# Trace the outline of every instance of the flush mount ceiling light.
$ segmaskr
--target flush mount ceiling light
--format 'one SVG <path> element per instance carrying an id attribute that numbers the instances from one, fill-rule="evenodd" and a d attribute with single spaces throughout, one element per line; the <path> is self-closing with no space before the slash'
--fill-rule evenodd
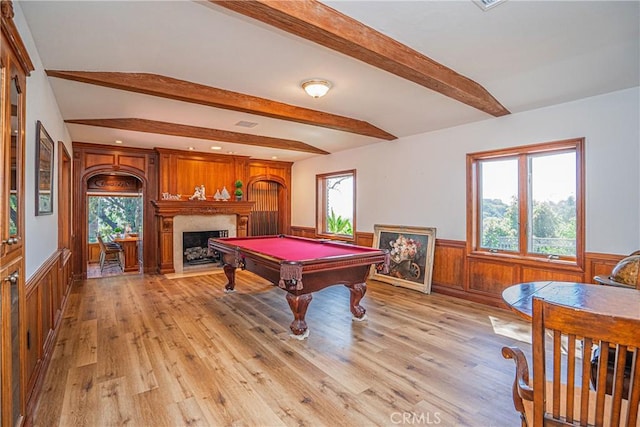
<path id="1" fill-rule="evenodd" d="M 241 127 L 252 128 L 258 125 L 258 123 L 241 120 L 242 121 L 238 121 L 235 125 Z"/>
<path id="2" fill-rule="evenodd" d="M 325 95 L 331 87 L 331 83 L 329 81 L 320 79 L 310 79 L 310 80 L 303 81 L 301 85 L 307 94 L 315 98 L 321 97 Z"/>

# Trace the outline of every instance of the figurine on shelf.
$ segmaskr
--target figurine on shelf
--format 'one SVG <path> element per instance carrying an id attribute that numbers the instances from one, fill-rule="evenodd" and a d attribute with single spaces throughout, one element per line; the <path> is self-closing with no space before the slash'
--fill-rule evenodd
<path id="1" fill-rule="evenodd" d="M 189 197 L 189 200 L 206 200 L 205 191 L 205 187 L 203 186 L 205 185 L 195 186 L 195 190 L 193 195 Z"/>
<path id="2" fill-rule="evenodd" d="M 219 189 L 217 189 L 215 195 L 213 197 L 215 201 L 219 201 L 222 200 L 222 196 Z"/>
<path id="3" fill-rule="evenodd" d="M 162 200 L 179 200 L 181 199 L 181 195 L 179 194 L 174 195 L 167 192 L 163 192 L 162 195 Z"/>
<path id="4" fill-rule="evenodd" d="M 226 190 L 226 186 L 223 186 L 223 189 L 221 193 L 221 199 L 224 201 L 228 201 L 230 198 L 231 197 L 227 189 Z"/>

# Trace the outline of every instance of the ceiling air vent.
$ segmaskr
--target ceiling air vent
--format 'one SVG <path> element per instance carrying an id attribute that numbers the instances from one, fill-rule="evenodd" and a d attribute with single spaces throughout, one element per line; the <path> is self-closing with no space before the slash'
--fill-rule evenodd
<path id="1" fill-rule="evenodd" d="M 252 128 L 258 125 L 259 124 L 255 122 L 243 121 L 238 121 L 235 125 L 237 126 L 249 128 Z"/>
<path id="2" fill-rule="evenodd" d="M 471 0 L 476 4 L 484 11 L 486 11 L 496 6 L 505 2 L 507 0 Z"/>

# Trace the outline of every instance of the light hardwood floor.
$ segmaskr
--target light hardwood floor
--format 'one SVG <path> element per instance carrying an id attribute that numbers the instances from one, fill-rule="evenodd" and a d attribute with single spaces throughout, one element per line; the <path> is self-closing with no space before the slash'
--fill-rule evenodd
<path id="1" fill-rule="evenodd" d="M 293 319 L 283 291 L 249 272 L 238 271 L 236 293 L 224 294 L 225 277 L 221 273 L 170 279 L 163 276 L 122 276 L 87 280 L 73 287 L 32 423 L 36 426 L 295 426 L 385 426 L 410 425 L 473 426 L 519 426 L 519 417 L 512 405 L 511 386 L 514 374 L 514 362 L 501 358 L 501 346 L 517 344 L 529 355 L 530 345 L 517 339 L 530 336 L 529 325 L 507 311 L 436 294 L 428 295 L 371 281 L 362 304 L 368 311 L 368 321 L 352 323 L 349 308 L 349 290 L 337 285 L 314 294 L 307 314 L 310 336 L 305 342 L 289 338 L 288 326 Z"/>

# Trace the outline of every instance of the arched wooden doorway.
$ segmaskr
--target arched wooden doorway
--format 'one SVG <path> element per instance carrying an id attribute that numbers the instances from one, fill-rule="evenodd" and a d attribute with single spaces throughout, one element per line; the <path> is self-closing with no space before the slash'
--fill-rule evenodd
<path id="1" fill-rule="evenodd" d="M 247 196 L 249 201 L 255 202 L 250 218 L 250 235 L 255 236 L 280 234 L 284 234 L 288 233 L 289 200 L 288 201 L 287 190 L 284 180 L 278 177 L 262 176 L 254 177 L 248 184 L 247 189 Z"/>
<path id="2" fill-rule="evenodd" d="M 105 180 L 108 195 L 108 180 L 113 178 L 113 185 L 120 186 L 126 181 L 121 178 L 126 178 L 135 183 L 135 189 L 131 189 L 132 194 L 139 194 L 142 201 L 143 211 L 143 223 L 142 228 L 150 234 L 154 232 L 149 230 L 148 223 L 149 210 L 147 206 L 148 194 L 148 183 L 145 177 L 133 171 L 114 170 L 112 167 L 102 168 L 103 167 L 85 171 L 80 180 L 80 184 L 77 193 L 76 215 L 77 220 L 74 225 L 76 231 L 77 239 L 74 246 L 78 255 L 75 270 L 83 278 L 87 278 L 87 267 L 91 259 L 96 255 L 91 253 L 88 204 L 89 194 L 96 191 L 95 187 L 96 181 Z M 142 234 L 142 229 L 139 236 L 141 243 L 135 247 L 136 253 L 139 247 L 144 253 L 149 250 L 146 239 L 142 242 L 142 238 L 147 236 Z M 121 189 L 115 193 L 125 193 L 128 191 Z M 140 256 L 141 262 L 146 257 Z"/>
<path id="3" fill-rule="evenodd" d="M 86 247 L 88 238 L 87 215 L 87 182 L 89 178 L 98 174 L 118 174 L 135 176 L 142 184 L 142 191 L 144 203 L 143 212 L 144 216 L 143 225 L 144 229 L 143 260 L 144 273 L 154 273 L 157 268 L 157 221 L 150 201 L 157 199 L 157 153 L 152 150 L 135 149 L 122 147 L 117 149 L 101 145 L 73 142 L 73 204 L 74 214 L 73 229 L 74 233 L 73 242 L 73 270 L 74 278 L 86 278 L 87 252 Z"/>
<path id="4" fill-rule="evenodd" d="M 87 278 L 102 277 L 106 275 L 129 273 L 140 273 L 142 267 L 144 200 L 142 180 L 134 175 L 119 173 L 99 173 L 87 178 L 87 190 L 85 195 L 87 202 Z M 108 249 L 106 245 L 113 245 Z"/>

